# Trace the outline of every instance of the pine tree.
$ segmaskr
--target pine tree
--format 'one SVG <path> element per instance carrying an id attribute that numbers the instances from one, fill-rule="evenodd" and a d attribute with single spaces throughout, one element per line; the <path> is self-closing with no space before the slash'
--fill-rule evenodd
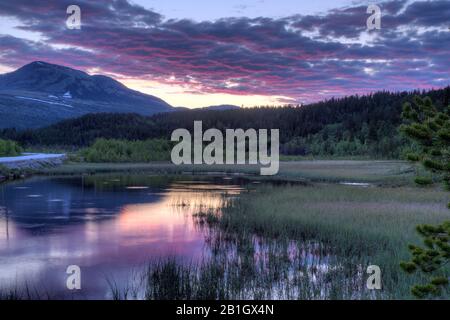
<path id="1" fill-rule="evenodd" d="M 420 152 L 407 155 L 409 160 L 421 162 L 424 167 L 438 176 L 442 177 L 446 188 L 450 191 L 450 106 L 445 107 L 440 111 L 434 106 L 430 98 L 415 97 L 413 103 L 405 103 L 402 115 L 405 122 L 400 128 L 403 133 L 417 142 L 420 147 Z M 428 284 L 418 284 L 412 287 L 411 291 L 413 295 L 419 298 L 423 298 L 442 295 L 443 291 L 447 290 L 449 282 L 445 272 L 450 260 L 450 221 L 446 221 L 438 225 L 420 225 L 415 229 L 423 239 L 424 246 L 409 245 L 409 249 L 412 256 L 411 261 L 401 262 L 400 266 L 408 273 L 421 272 L 429 276 L 430 280 Z M 433 179 L 426 177 L 416 177 L 416 183 L 423 185 L 431 184 Z M 450 202 L 447 207 L 450 208 Z"/>

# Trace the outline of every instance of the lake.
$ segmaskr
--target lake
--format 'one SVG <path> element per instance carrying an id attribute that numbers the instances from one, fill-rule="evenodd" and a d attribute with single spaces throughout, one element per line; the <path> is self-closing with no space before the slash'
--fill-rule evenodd
<path id="1" fill-rule="evenodd" d="M 134 272 L 138 273 L 148 261 L 173 257 L 190 263 L 199 260 L 210 252 L 205 242 L 205 231 L 194 222 L 193 214 L 204 209 L 218 209 L 224 197 L 233 197 L 243 191 L 244 181 L 238 178 L 226 177 L 211 178 L 169 177 L 138 175 L 128 176 L 101 176 L 37 178 L 0 185 L 0 287 L 4 291 L 13 288 L 27 288 L 59 298 L 111 299 L 110 282 L 123 286 L 132 281 Z M 66 268 L 70 265 L 80 265 L 82 276 L 82 290 L 69 291 L 66 287 Z"/>
<path id="2" fill-rule="evenodd" d="M 224 210 L 244 193 L 258 192 L 265 185 L 290 183 L 252 181 L 241 175 L 203 176 L 163 176 L 145 174 L 38 177 L 0 185 L 0 298 L 65 299 L 317 299 L 341 296 L 357 297 L 364 283 L 362 268 L 349 257 L 340 258 L 328 247 L 312 239 L 299 239 L 294 241 L 284 236 L 271 239 L 249 232 L 234 232 L 228 228 Z M 76 265 L 81 269 L 81 290 L 68 290 L 67 285 L 67 267 Z"/>

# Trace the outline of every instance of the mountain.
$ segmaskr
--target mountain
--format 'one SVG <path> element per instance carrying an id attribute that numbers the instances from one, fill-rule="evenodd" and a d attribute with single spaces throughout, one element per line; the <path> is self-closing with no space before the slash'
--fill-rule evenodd
<path id="1" fill-rule="evenodd" d="M 8 128 L 13 127 L 19 129 L 42 127 L 67 119 L 81 116 L 88 113 L 108 112 L 113 113 L 137 113 L 143 115 L 151 115 L 156 113 L 172 111 L 173 107 L 161 99 L 128 88 L 119 82 L 109 77 L 101 75 L 90 75 L 84 72 L 67 67 L 48 63 L 40 61 L 36 61 L 26 65 L 10 73 L 0 75 L 0 128 Z"/>
<path id="2" fill-rule="evenodd" d="M 210 106 L 202 108 L 204 110 L 225 111 L 223 110 L 236 110 L 240 109 L 240 107 L 235 105 L 221 104 L 223 105 L 218 105 Z"/>
<path id="3" fill-rule="evenodd" d="M 175 110 L 173 111 L 180 111 L 199 110 L 209 110 L 216 111 L 233 110 L 237 110 L 241 109 L 239 106 L 226 104 L 221 104 L 223 105 L 216 105 L 204 107 L 194 108 L 193 109 L 185 107 L 179 106 L 180 107 L 175 107 Z"/>

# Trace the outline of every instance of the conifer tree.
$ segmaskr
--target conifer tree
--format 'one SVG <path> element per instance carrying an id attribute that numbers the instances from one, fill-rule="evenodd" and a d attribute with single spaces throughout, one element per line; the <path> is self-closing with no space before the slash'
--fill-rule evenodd
<path id="1" fill-rule="evenodd" d="M 444 107 L 442 111 L 435 108 L 430 98 L 415 97 L 412 103 L 404 103 L 402 116 L 405 122 L 400 128 L 403 133 L 417 142 L 420 147 L 420 152 L 408 155 L 409 160 L 419 162 L 436 176 L 442 178 L 446 188 L 450 191 L 450 106 Z M 434 297 L 442 295 L 448 288 L 449 281 L 448 276 L 448 264 L 450 260 L 450 221 L 445 221 L 438 225 L 419 225 L 416 229 L 423 240 L 423 246 L 410 245 L 409 249 L 412 256 L 411 260 L 400 264 L 401 268 L 409 273 L 420 272 L 429 276 L 429 282 L 424 284 L 418 284 L 412 287 L 411 291 L 413 295 L 419 298 Z M 416 177 L 415 182 L 421 185 L 433 184 L 433 179 L 428 177 Z M 447 207 L 450 208 L 450 202 Z"/>

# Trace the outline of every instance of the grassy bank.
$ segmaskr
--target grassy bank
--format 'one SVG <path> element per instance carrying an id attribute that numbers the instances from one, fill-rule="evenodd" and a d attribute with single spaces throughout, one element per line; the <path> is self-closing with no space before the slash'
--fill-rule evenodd
<path id="1" fill-rule="evenodd" d="M 87 174 L 129 172 L 145 172 L 169 174 L 176 174 L 191 173 L 195 174 L 216 173 L 231 173 L 252 174 L 258 179 L 279 179 L 283 180 L 325 182 L 365 182 L 379 184 L 401 185 L 413 182 L 415 168 L 405 161 L 367 161 L 345 160 L 309 160 L 307 161 L 280 161 L 280 170 L 276 176 L 259 176 L 260 167 L 256 165 L 184 165 L 176 166 L 169 162 L 137 163 L 68 163 L 58 167 L 42 169 L 39 173 L 47 175 Z"/>
<path id="2" fill-rule="evenodd" d="M 33 170 L 23 169 L 11 169 L 4 166 L 0 165 L 0 183 L 10 180 L 13 180 L 25 178 L 30 175 L 33 174 Z"/>
<path id="3" fill-rule="evenodd" d="M 244 194 L 224 209 L 225 213 L 220 220 L 223 227 L 229 230 L 237 231 L 253 229 L 256 233 L 272 237 L 279 237 L 283 235 L 294 238 L 315 238 L 321 241 L 337 241 L 341 243 L 348 241 L 345 247 L 350 248 L 354 246 L 367 246 L 367 250 L 377 251 L 384 245 L 393 241 L 407 243 L 416 239 L 414 228 L 417 224 L 438 222 L 448 218 L 449 214 L 445 204 L 448 199 L 448 193 L 438 188 L 423 188 L 405 187 L 393 188 L 359 187 L 323 184 L 309 186 L 264 186 L 248 194 Z"/>

